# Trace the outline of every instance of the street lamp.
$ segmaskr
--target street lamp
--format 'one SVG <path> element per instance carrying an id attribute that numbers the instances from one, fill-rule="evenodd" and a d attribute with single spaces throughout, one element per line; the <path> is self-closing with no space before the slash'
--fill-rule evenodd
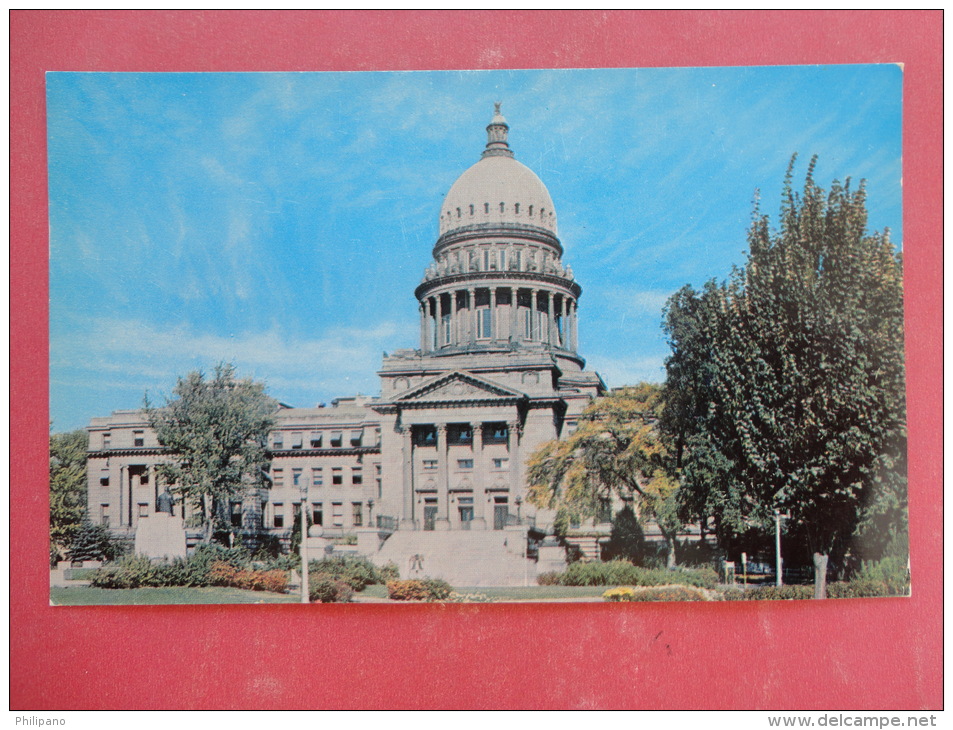
<path id="1" fill-rule="evenodd" d="M 521 509 L 522 499 L 520 495 L 516 495 L 515 502 L 517 509 L 517 523 L 521 525 Z"/>
<path id="2" fill-rule="evenodd" d="M 307 497 L 308 493 L 307 482 L 301 486 L 301 527 L 302 533 L 300 545 L 301 571 L 301 602 L 306 604 L 310 602 L 309 589 L 308 554 L 307 549 L 308 532 L 307 525 L 308 521 L 307 514 Z"/>

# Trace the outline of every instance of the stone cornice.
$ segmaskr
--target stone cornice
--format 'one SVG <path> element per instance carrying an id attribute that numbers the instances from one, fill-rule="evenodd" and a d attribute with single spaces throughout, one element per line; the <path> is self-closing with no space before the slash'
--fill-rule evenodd
<path id="1" fill-rule="evenodd" d="M 511 287 L 527 289 L 527 283 L 536 283 L 542 285 L 550 285 L 569 291 L 577 301 L 581 295 L 583 289 L 577 282 L 557 275 L 538 272 L 514 271 L 490 271 L 488 272 L 473 272 L 439 276 L 423 282 L 417 286 L 414 293 L 419 301 L 433 290 L 442 287 L 470 283 L 479 288 L 479 283 L 496 282 L 495 288 L 504 288 Z"/>
<path id="2" fill-rule="evenodd" d="M 433 251 L 434 256 L 452 245 L 474 240 L 494 243 L 485 239 L 489 238 L 520 239 L 549 246 L 562 256 L 563 249 L 557 236 L 543 228 L 525 224 L 493 222 L 489 223 L 475 224 L 454 228 L 440 236 L 435 244 Z"/>
<path id="3" fill-rule="evenodd" d="M 365 447 L 313 448 L 292 448 L 277 450 L 269 450 L 265 453 L 271 458 L 291 456 L 310 456 L 314 457 L 343 456 L 353 456 L 373 454 L 380 454 L 381 450 L 380 446 L 369 446 Z"/>
<path id="4" fill-rule="evenodd" d="M 164 447 L 129 447 L 127 448 L 116 448 L 91 450 L 87 451 L 87 458 L 107 458 L 115 456 L 127 456 L 166 455 L 172 452 Z"/>

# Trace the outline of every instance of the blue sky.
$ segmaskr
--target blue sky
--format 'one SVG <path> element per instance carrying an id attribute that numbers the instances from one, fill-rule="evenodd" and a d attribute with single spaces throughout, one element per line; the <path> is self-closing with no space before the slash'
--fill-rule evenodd
<path id="1" fill-rule="evenodd" d="M 660 325 L 665 299 L 684 284 L 700 285 L 742 263 L 755 190 L 760 190 L 762 210 L 776 220 L 782 179 L 792 153 L 799 152 L 798 177 L 812 154 L 820 155 L 815 177 L 826 188 L 833 179 L 867 179 L 870 229 L 890 228 L 896 245 L 901 246 L 901 70 L 894 65 L 529 71 L 242 74 L 160 74 L 52 73 L 47 76 L 50 191 L 50 398 L 54 431 L 73 429 L 113 410 L 139 407 L 146 390 L 157 401 L 170 392 L 178 375 L 229 360 L 244 374 L 264 381 L 274 398 L 304 407 L 345 395 L 378 393 L 377 371 L 383 351 L 417 346 L 419 321 L 413 291 L 430 261 L 441 200 L 457 177 L 480 157 L 494 100 L 502 100 L 514 154 L 540 176 L 554 198 L 565 255 L 584 291 L 580 302 L 580 352 L 611 386 L 662 379 L 667 347 Z"/>

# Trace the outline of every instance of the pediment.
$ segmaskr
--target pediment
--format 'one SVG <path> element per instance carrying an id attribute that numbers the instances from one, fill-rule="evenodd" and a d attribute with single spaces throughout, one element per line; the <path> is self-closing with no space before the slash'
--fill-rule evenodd
<path id="1" fill-rule="evenodd" d="M 421 402 L 434 402 L 488 400 L 511 400 L 515 398 L 525 398 L 525 394 L 481 377 L 461 371 L 454 371 L 438 376 L 431 380 L 406 391 L 394 398 L 394 403 Z"/>

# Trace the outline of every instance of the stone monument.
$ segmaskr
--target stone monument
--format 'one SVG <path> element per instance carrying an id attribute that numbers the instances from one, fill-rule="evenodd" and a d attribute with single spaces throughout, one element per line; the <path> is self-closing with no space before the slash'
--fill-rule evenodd
<path id="1" fill-rule="evenodd" d="M 135 554 L 153 558 L 186 558 L 186 536 L 182 518 L 173 515 L 173 499 L 167 488 L 158 498 L 156 513 L 139 519 L 135 537 Z"/>

